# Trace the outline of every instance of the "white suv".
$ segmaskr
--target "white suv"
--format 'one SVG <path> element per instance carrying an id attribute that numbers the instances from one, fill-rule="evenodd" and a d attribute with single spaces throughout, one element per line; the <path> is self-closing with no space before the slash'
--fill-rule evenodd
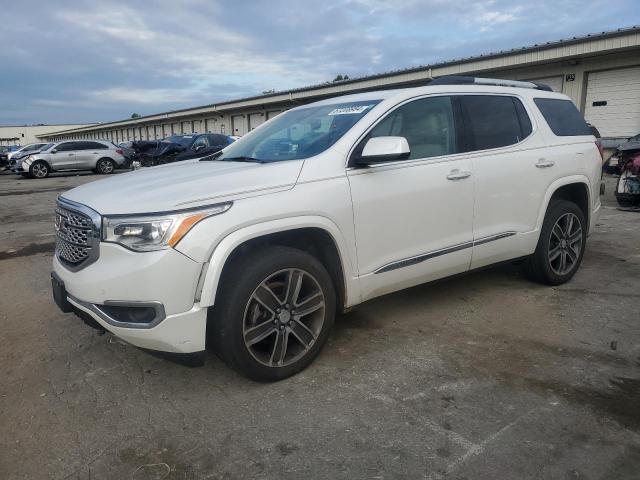
<path id="1" fill-rule="evenodd" d="M 57 245 L 52 280 L 55 300 L 64 311 L 74 311 L 138 347 L 169 352 L 202 354 L 207 341 L 227 364 L 255 380 L 276 380 L 292 375 L 311 363 L 326 341 L 336 313 L 378 296 L 429 281 L 513 259 L 525 259 L 526 270 L 535 280 L 553 285 L 568 281 L 578 268 L 601 205 L 599 197 L 601 156 L 587 125 L 569 98 L 534 84 L 461 78 L 439 79 L 424 87 L 366 93 L 330 99 L 292 109 L 269 121 L 213 156 L 126 174 L 78 187 L 60 196 L 56 212 Z"/>

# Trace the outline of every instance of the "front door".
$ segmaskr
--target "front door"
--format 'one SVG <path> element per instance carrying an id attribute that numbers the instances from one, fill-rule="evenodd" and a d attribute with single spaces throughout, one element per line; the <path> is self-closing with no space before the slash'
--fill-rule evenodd
<path id="1" fill-rule="evenodd" d="M 76 154 L 77 145 L 81 142 L 73 141 L 69 142 L 63 142 L 57 145 L 52 151 L 50 158 L 51 167 L 55 170 L 73 169 L 77 163 Z"/>
<path id="2" fill-rule="evenodd" d="M 384 136 L 401 136 L 407 139 L 411 151 L 409 159 L 380 164 L 366 168 L 349 168 L 348 175 L 352 194 L 359 272 L 362 282 L 363 300 L 392 291 L 468 270 L 471 259 L 473 240 L 473 207 L 474 195 L 471 161 L 459 152 L 454 104 L 452 98 L 447 96 L 434 96 L 411 101 L 398 107 L 379 122 L 362 141 L 361 145 L 371 137 Z"/>

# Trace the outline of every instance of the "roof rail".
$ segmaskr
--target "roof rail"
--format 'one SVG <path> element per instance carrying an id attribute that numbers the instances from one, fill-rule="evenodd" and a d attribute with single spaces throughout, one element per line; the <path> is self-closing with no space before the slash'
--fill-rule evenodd
<path id="1" fill-rule="evenodd" d="M 553 91 L 548 85 L 526 81 L 522 81 L 502 79 L 496 79 L 467 76 L 460 76 L 452 75 L 435 78 L 428 83 L 429 86 L 440 85 L 468 85 L 472 84 L 479 85 L 504 86 L 509 87 L 525 88 L 549 91 Z"/>

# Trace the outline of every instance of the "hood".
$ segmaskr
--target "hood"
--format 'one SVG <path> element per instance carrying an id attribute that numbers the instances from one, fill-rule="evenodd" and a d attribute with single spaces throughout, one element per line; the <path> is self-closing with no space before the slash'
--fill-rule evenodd
<path id="1" fill-rule="evenodd" d="M 287 161 L 261 164 L 240 162 L 191 160 L 155 167 L 146 168 L 125 174 L 116 174 L 108 178 L 83 185 L 62 194 L 63 198 L 86 205 L 102 214 L 124 214 L 157 212 L 184 209 L 286 190 L 292 188 L 299 175 L 304 161 Z"/>

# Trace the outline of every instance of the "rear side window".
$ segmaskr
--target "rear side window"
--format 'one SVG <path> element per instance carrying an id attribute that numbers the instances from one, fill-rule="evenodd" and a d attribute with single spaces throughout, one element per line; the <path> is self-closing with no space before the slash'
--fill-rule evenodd
<path id="1" fill-rule="evenodd" d="M 459 96 L 465 123 L 467 150 L 481 150 L 497 148 L 512 145 L 518 143 L 531 134 L 532 130 L 531 122 L 524 108 L 519 100 L 510 96 L 482 95 L 466 95 Z"/>
<path id="2" fill-rule="evenodd" d="M 65 142 L 60 144 L 56 147 L 57 152 L 58 151 L 71 151 L 79 149 L 78 148 L 78 144 L 81 142 Z"/>
<path id="3" fill-rule="evenodd" d="M 547 98 L 535 98 L 534 101 L 554 134 L 558 136 L 574 136 L 591 135 L 592 133 L 582 115 L 575 106 L 572 101 L 568 100 Z"/>

